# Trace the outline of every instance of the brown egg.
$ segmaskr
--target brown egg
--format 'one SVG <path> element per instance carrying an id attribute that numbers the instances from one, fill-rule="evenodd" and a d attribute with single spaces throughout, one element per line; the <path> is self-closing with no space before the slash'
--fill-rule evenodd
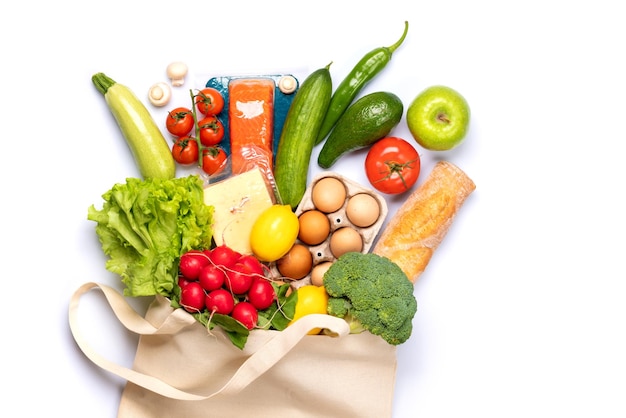
<path id="1" fill-rule="evenodd" d="M 342 181 L 334 177 L 324 177 L 316 182 L 311 191 L 311 198 L 314 205 L 317 209 L 325 213 L 329 213 L 337 211 L 344 205 L 346 197 L 346 188 Z"/>
<path id="2" fill-rule="evenodd" d="M 299 228 L 298 239 L 308 245 L 317 245 L 323 242 L 328 236 L 330 232 L 330 222 L 327 216 L 319 210 L 308 210 L 299 215 Z"/>
<path id="3" fill-rule="evenodd" d="M 342 255 L 348 252 L 361 252 L 363 247 L 362 237 L 356 230 L 350 227 L 342 227 L 331 234 L 330 243 L 330 249 L 334 257 L 338 258 Z"/>
<path id="4" fill-rule="evenodd" d="M 359 193 L 349 198 L 346 208 L 346 214 L 351 223 L 358 227 L 365 228 L 370 226 L 376 222 L 380 215 L 380 207 L 378 202 L 370 193 Z"/>
<path id="5" fill-rule="evenodd" d="M 311 272 L 311 284 L 318 286 L 323 286 L 323 278 L 324 274 L 329 268 L 333 263 L 330 261 L 326 261 L 318 264 L 314 266 Z"/>
<path id="6" fill-rule="evenodd" d="M 311 271 L 312 265 L 312 256 L 307 247 L 301 244 L 294 244 L 287 254 L 275 262 L 278 270 L 283 276 L 296 280 L 302 279 L 304 277 Z"/>

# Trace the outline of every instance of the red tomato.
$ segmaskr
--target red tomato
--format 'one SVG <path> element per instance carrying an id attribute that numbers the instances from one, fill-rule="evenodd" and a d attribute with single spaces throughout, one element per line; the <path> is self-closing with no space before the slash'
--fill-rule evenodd
<path id="1" fill-rule="evenodd" d="M 203 171 L 210 175 L 216 174 L 222 170 L 225 166 L 227 157 L 225 152 L 222 148 L 218 147 L 211 147 L 203 149 L 202 167 Z"/>
<path id="2" fill-rule="evenodd" d="M 224 128 L 222 123 L 216 116 L 212 115 L 206 117 L 198 122 L 198 127 L 199 131 L 198 135 L 202 145 L 208 147 L 216 145 L 220 143 L 224 136 Z"/>
<path id="3" fill-rule="evenodd" d="M 219 91 L 213 88 L 208 87 L 199 91 L 199 92 L 195 97 L 195 101 L 197 108 L 199 112 L 205 115 L 216 115 L 220 113 L 223 109 L 224 105 L 224 99 Z"/>
<path id="4" fill-rule="evenodd" d="M 190 109 L 183 107 L 178 107 L 169 112 L 166 118 L 166 129 L 173 135 L 177 137 L 182 137 L 188 135 L 194 127 L 194 120 L 193 115 Z"/>
<path id="5" fill-rule="evenodd" d="M 258 312 L 251 303 L 244 301 L 236 304 L 231 312 L 231 316 L 235 319 L 240 322 L 250 330 L 256 326 L 258 319 Z"/>
<path id="6" fill-rule="evenodd" d="M 191 137 L 186 136 L 177 139 L 172 148 L 172 154 L 176 162 L 183 165 L 190 165 L 198 161 L 199 153 L 199 148 L 196 139 Z"/>
<path id="7" fill-rule="evenodd" d="M 395 137 L 385 137 L 375 143 L 369 150 L 365 160 L 365 169 L 367 177 L 372 186 L 381 192 L 389 194 L 397 194 L 405 192 L 411 188 L 417 181 L 420 171 L 421 163 L 419 155 L 415 148 L 409 143 L 403 139 Z"/>

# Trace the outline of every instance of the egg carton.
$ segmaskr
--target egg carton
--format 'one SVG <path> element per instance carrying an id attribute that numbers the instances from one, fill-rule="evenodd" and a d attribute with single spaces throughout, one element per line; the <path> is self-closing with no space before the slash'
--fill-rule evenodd
<path id="1" fill-rule="evenodd" d="M 297 239 L 295 243 L 307 246 L 312 256 L 312 269 L 306 276 L 292 282 L 292 286 L 296 288 L 311 283 L 311 272 L 316 265 L 325 262 L 334 262 L 336 258 L 330 248 L 330 240 L 333 233 L 343 227 L 350 227 L 359 233 L 362 241 L 362 247 L 361 252 L 368 253 L 380 230 L 388 214 L 388 209 L 386 201 L 382 196 L 373 190 L 334 172 L 323 172 L 313 178 L 295 212 L 299 216 L 306 211 L 318 209 L 313 202 L 312 192 L 316 184 L 321 180 L 330 177 L 338 179 L 344 185 L 346 192 L 346 197 L 340 208 L 332 212 L 325 213 L 329 221 L 330 227 L 330 233 L 322 243 L 315 245 L 309 245 Z M 379 207 L 379 215 L 376 221 L 368 227 L 358 227 L 352 223 L 346 213 L 347 204 L 352 197 L 362 193 L 369 194 L 375 199 Z M 274 274 L 280 278 L 280 273 L 274 263 L 271 267 Z"/>

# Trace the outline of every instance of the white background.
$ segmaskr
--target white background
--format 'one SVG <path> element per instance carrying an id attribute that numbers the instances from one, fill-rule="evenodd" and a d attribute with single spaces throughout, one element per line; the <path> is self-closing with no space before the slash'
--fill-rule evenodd
<path id="1" fill-rule="evenodd" d="M 103 71 L 144 99 L 150 84 L 165 78 L 165 65 L 177 59 L 187 63 L 192 73 L 185 87 L 196 87 L 196 76 L 287 71 L 305 75 L 333 60 L 331 71 L 337 85 L 361 56 L 375 47 L 392 44 L 401 34 L 404 20 L 411 22 L 408 37 L 385 70 L 363 92 L 386 90 L 398 94 L 406 105 L 426 86 L 443 83 L 461 91 L 472 106 L 472 126 L 465 143 L 454 151 L 435 155 L 422 150 L 424 179 L 436 159 L 446 159 L 462 167 L 478 185 L 414 289 L 419 305 L 411 340 L 399 347 L 394 418 L 467 416 L 498 417 L 560 416 L 621 417 L 626 415 L 625 271 L 622 260 L 625 246 L 623 153 L 626 83 L 624 16 L 617 1 L 490 1 L 407 2 L 317 1 L 298 7 L 296 2 L 177 2 L 9 2 L 0 16 L 2 88 L 0 94 L 3 147 L 0 157 L 3 306 L 2 407 L 21 416 L 114 417 L 123 382 L 92 365 L 77 348 L 66 324 L 69 295 L 84 281 L 97 281 L 119 287 L 118 279 L 104 270 L 104 259 L 86 209 L 115 183 L 139 174 L 103 100 L 90 81 L 94 73 Z M 94 345 L 111 359 L 130 365 L 136 340 L 121 330 L 99 297 L 85 298 L 85 314 L 95 318 L 88 329 Z M 332 168 L 363 181 L 362 153 L 358 153 Z M 393 134 L 408 136 L 404 119 Z M 178 94 L 186 100 L 188 89 Z"/>

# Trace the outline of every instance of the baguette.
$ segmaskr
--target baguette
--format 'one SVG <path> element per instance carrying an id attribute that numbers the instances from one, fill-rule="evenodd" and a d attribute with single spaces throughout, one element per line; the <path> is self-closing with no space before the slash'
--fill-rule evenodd
<path id="1" fill-rule="evenodd" d="M 400 207 L 383 230 L 373 250 L 375 254 L 386 257 L 399 265 L 411 282 L 415 283 L 420 275 L 424 271 L 434 252 L 445 236 L 456 214 L 466 199 L 475 189 L 475 184 L 463 171 L 453 164 L 445 161 L 441 161 L 436 164 L 428 177 L 406 200 Z"/>

